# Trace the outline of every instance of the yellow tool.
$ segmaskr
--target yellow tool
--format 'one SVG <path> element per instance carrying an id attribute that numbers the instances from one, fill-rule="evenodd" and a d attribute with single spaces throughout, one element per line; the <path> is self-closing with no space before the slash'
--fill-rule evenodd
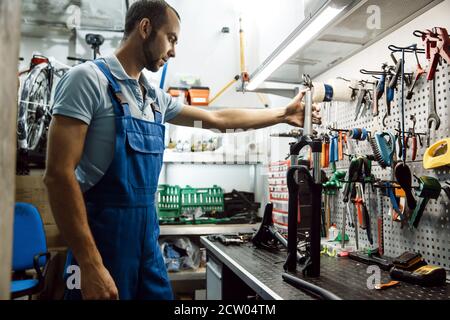
<path id="1" fill-rule="evenodd" d="M 232 80 L 223 88 L 209 101 L 209 104 L 212 105 L 212 103 L 224 93 L 230 87 L 234 84 L 240 79 L 239 75 L 236 75 L 234 79 Z"/>
<path id="2" fill-rule="evenodd" d="M 329 248 L 328 246 L 324 246 L 321 252 L 319 253 L 322 255 L 328 255 L 330 257 L 335 257 L 337 256 L 337 252 L 335 248 Z"/>
<path id="3" fill-rule="evenodd" d="M 427 149 L 424 155 L 423 162 L 423 167 L 426 169 L 433 169 L 441 167 L 450 165 L 450 149 L 449 151 L 450 137 L 437 142 Z"/>
<path id="4" fill-rule="evenodd" d="M 244 31 L 242 25 L 242 18 L 239 18 L 239 22 L 240 28 L 239 32 L 240 36 L 240 66 L 242 85 L 242 89 L 244 89 L 244 84 L 249 81 L 249 75 L 247 71 L 246 72 L 245 54 L 245 50 L 244 43 L 245 45 Z"/>

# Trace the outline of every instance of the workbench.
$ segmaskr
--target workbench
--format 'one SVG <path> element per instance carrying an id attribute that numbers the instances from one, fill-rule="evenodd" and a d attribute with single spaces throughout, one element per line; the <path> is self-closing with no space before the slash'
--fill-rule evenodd
<path id="1" fill-rule="evenodd" d="M 254 247 L 251 242 L 239 246 L 233 245 L 226 246 L 218 241 L 211 241 L 205 236 L 200 239 L 207 251 L 207 298 L 215 300 L 226 300 L 231 299 L 235 300 L 261 298 L 265 300 L 309 300 L 318 299 L 318 297 L 297 288 L 282 280 L 283 267 L 286 257 L 286 252 L 272 252 Z M 357 262 L 347 258 L 321 256 L 321 276 L 315 279 L 303 277 L 299 271 L 296 276 L 332 293 L 344 300 L 450 300 L 450 285 L 428 288 L 403 282 L 396 286 L 383 290 L 370 290 L 367 285 L 368 279 L 374 273 L 368 273 L 368 265 Z M 381 271 L 381 284 L 391 281 L 388 271 Z"/>

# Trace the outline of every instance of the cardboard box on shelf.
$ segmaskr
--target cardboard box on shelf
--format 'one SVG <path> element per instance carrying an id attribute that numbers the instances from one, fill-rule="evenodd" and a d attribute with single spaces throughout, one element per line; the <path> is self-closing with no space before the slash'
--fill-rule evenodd
<path id="1" fill-rule="evenodd" d="M 48 248 L 62 247 L 66 246 L 56 225 L 50 206 L 46 188 L 43 182 L 43 176 L 39 174 L 38 175 L 22 176 L 16 176 L 16 202 L 23 202 L 33 204 L 38 210 L 42 218 L 46 235 Z"/>

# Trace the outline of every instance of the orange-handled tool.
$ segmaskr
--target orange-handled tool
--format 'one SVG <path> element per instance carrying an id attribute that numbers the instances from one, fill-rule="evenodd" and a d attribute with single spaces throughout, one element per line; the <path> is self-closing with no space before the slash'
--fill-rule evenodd
<path id="1" fill-rule="evenodd" d="M 362 210 L 363 200 L 362 198 L 355 198 L 354 201 L 354 203 L 357 209 L 358 218 L 358 222 L 360 226 L 363 226 L 363 214 Z"/>
<path id="2" fill-rule="evenodd" d="M 344 157 L 343 152 L 343 134 L 342 132 L 339 132 L 338 151 L 338 157 L 339 161 L 342 161 Z"/>

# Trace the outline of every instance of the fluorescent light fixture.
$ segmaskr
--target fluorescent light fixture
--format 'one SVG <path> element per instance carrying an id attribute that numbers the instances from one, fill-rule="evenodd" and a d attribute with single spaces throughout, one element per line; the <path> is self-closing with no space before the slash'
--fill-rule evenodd
<path id="1" fill-rule="evenodd" d="M 295 39 L 292 41 L 250 81 L 246 87 L 248 91 L 254 90 L 285 62 L 289 59 L 299 50 L 326 27 L 345 7 L 338 8 L 328 7 L 320 13 L 320 14 L 313 18 L 313 21 L 297 35 Z"/>

